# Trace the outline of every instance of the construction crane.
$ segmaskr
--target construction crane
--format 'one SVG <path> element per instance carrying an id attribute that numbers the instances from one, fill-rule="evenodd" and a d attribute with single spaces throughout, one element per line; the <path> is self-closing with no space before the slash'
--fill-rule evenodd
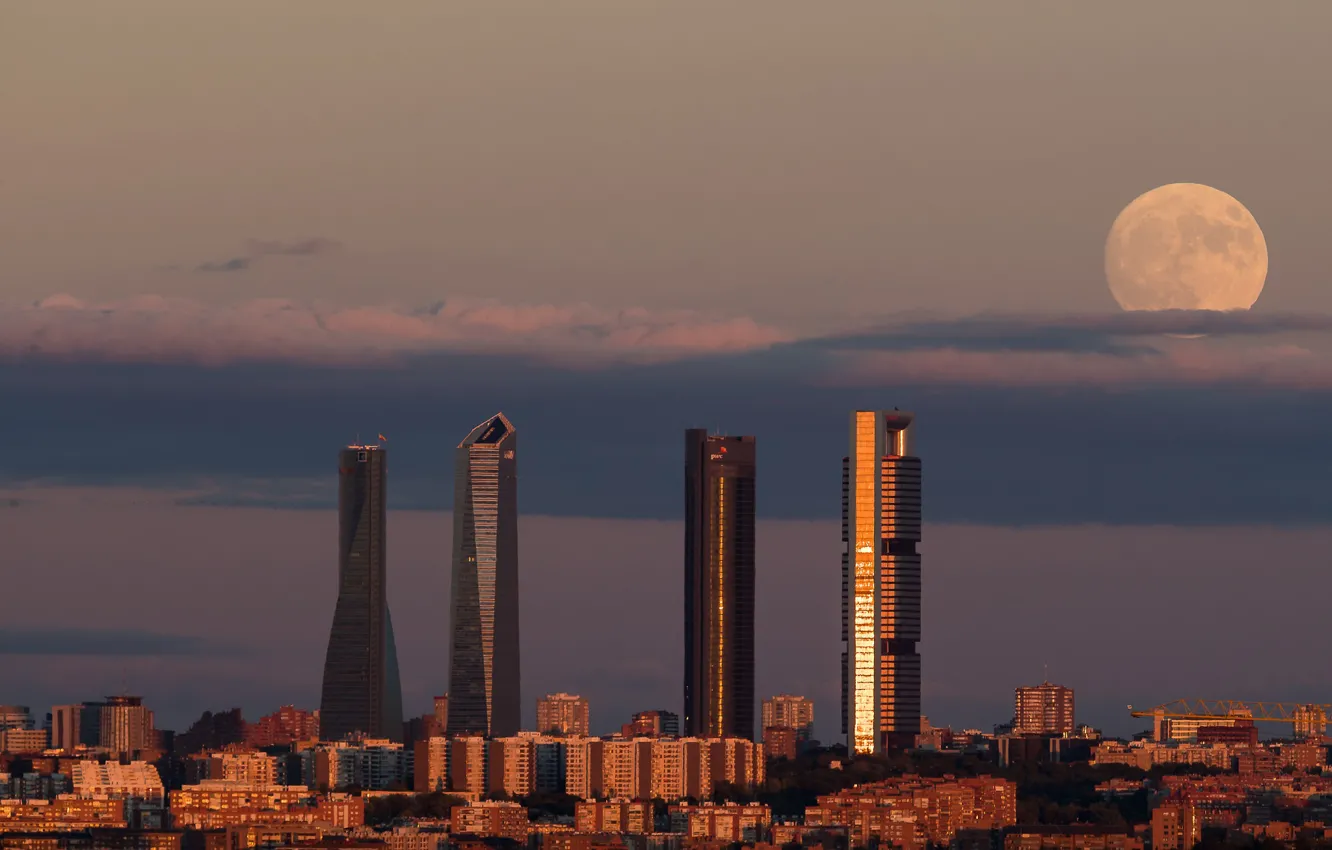
<path id="1" fill-rule="evenodd" d="M 1146 709 L 1138 709 L 1128 706 L 1131 716 L 1141 718 L 1153 718 L 1156 722 L 1155 734 L 1159 741 L 1162 737 L 1162 721 L 1192 721 L 1191 725 L 1206 725 L 1206 721 L 1221 721 L 1218 725 L 1240 721 L 1292 723 L 1296 737 L 1310 737 L 1324 734 L 1328 716 L 1332 714 L 1332 704 L 1262 702 L 1252 701 L 1193 699 L 1184 698 Z"/>

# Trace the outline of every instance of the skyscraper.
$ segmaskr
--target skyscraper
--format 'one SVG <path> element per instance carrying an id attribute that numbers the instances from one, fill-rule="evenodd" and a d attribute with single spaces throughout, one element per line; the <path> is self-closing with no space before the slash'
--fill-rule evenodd
<path id="1" fill-rule="evenodd" d="M 382 446 L 352 445 L 339 453 L 339 592 L 326 655 L 320 713 L 320 734 L 324 740 L 339 740 L 354 732 L 401 742 L 403 729 L 399 672 L 387 598 L 386 543 L 387 456 Z"/>
<path id="2" fill-rule="evenodd" d="M 501 737 L 514 735 L 520 727 L 520 697 L 516 429 L 501 412 L 474 428 L 456 449 L 451 601 L 448 733 L 453 734 L 479 734 Z"/>
<path id="3" fill-rule="evenodd" d="M 754 738 L 754 633 L 756 441 L 750 436 L 711 436 L 704 429 L 689 429 L 685 436 L 685 560 L 684 735 L 706 737 L 734 736 Z"/>
<path id="4" fill-rule="evenodd" d="M 854 411 L 850 431 L 851 455 L 843 459 L 842 594 L 843 730 L 850 753 L 871 753 L 912 747 L 920 730 L 920 659 L 917 649 L 921 628 L 920 556 L 915 549 L 921 538 L 921 461 L 910 453 L 908 438 L 913 415 L 896 411 Z"/>

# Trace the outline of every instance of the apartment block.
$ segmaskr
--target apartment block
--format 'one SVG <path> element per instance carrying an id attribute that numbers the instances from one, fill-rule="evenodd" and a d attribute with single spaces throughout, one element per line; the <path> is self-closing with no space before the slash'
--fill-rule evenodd
<path id="1" fill-rule="evenodd" d="M 809 741 L 812 736 L 814 717 L 813 701 L 803 696 L 781 694 L 763 700 L 761 711 L 761 726 L 765 729 L 772 727 L 785 727 L 794 731 L 798 740 L 803 743 Z"/>
<path id="2" fill-rule="evenodd" d="M 311 712 L 287 705 L 249 725 L 246 730 L 246 743 L 250 746 L 256 748 L 283 746 L 307 742 L 318 741 L 320 734 L 318 711 Z"/>
<path id="3" fill-rule="evenodd" d="M 1013 733 L 1019 735 L 1071 735 L 1075 729 L 1074 706 L 1074 691 L 1070 688 L 1045 682 L 1037 686 L 1016 688 Z"/>
<path id="4" fill-rule="evenodd" d="M 819 797 L 817 805 L 806 809 L 806 826 L 838 826 L 846 829 L 853 845 L 866 845 L 873 839 L 911 849 L 933 844 L 947 844 L 963 829 L 999 829 L 1016 823 L 1016 785 L 1011 781 L 989 777 L 965 779 L 905 777 L 855 787 L 832 795 Z"/>
<path id="5" fill-rule="evenodd" d="M 670 807 L 671 832 L 684 834 L 690 841 L 716 841 L 730 843 L 740 842 L 752 844 L 765 841 L 772 824 L 772 815 L 770 807 L 759 803 L 743 804 L 732 803 L 724 804 L 705 803 L 701 805 L 674 805 Z"/>
<path id="6" fill-rule="evenodd" d="M 135 798 L 145 800 L 162 801 L 165 796 L 164 785 L 155 766 L 142 760 L 123 764 L 112 762 L 76 761 L 71 764 L 71 780 L 74 793 L 81 797 Z"/>
<path id="7" fill-rule="evenodd" d="M 170 793 L 169 804 L 172 826 L 178 829 L 223 829 L 229 826 L 259 823 L 306 823 L 325 822 L 342 827 L 361 826 L 364 822 L 364 798 L 358 795 L 342 794 L 315 794 L 300 786 L 273 786 L 261 788 L 224 780 L 206 780 L 194 785 L 188 785 Z"/>
<path id="8" fill-rule="evenodd" d="M 514 802 L 484 801 L 453 807 L 451 819 L 451 830 L 453 834 L 509 838 L 519 842 L 526 842 L 529 822 L 527 808 Z"/>
<path id="9" fill-rule="evenodd" d="M 547 695 L 537 701 L 537 731 L 544 734 L 585 736 L 590 734 L 590 715 L 588 701 L 582 697 L 561 692 Z"/>
<path id="10" fill-rule="evenodd" d="M 450 740 L 441 736 L 435 736 L 416 741 L 414 745 L 414 774 L 413 789 L 418 793 L 429 793 L 449 790 L 448 761 Z"/>
<path id="11" fill-rule="evenodd" d="M 19 754 L 26 754 L 39 753 L 47 749 L 49 745 L 49 736 L 47 730 L 41 729 L 8 728 L 0 730 L 0 752 Z"/>
<path id="12" fill-rule="evenodd" d="M 617 799 L 608 801 L 586 801 L 577 803 L 575 813 L 575 831 L 581 833 L 623 833 L 646 834 L 654 831 L 654 813 L 652 802 Z"/>

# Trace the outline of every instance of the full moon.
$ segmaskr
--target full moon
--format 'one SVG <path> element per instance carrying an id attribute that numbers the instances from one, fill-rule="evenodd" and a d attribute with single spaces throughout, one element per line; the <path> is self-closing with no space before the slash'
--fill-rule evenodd
<path id="1" fill-rule="evenodd" d="M 1160 186 L 1139 196 L 1120 212 L 1110 229 L 1105 248 L 1105 272 L 1111 292 L 1124 310 L 1247 310 L 1254 304 L 1263 289 L 1268 267 L 1268 252 L 1263 234 L 1254 217 L 1240 202 L 1225 192 L 1200 184 L 1179 183 Z"/>

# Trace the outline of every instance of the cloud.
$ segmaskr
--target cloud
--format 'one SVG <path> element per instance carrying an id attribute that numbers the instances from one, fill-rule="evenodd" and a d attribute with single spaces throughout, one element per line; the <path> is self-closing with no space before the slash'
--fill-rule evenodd
<path id="1" fill-rule="evenodd" d="M 928 350 L 881 352 L 853 352 L 834 358 L 836 365 L 827 371 L 825 381 L 845 385 L 955 384 L 1042 387 L 1088 385 L 1111 387 L 1185 384 L 1250 384 L 1312 389 L 1332 388 L 1332 371 L 1327 360 L 1296 346 L 1283 345 L 1231 351 L 1204 346 L 1189 350 L 1182 346 L 1171 349 L 1122 354 L 1085 352 L 977 351 L 952 348 Z"/>
<path id="2" fill-rule="evenodd" d="M 610 310 L 584 305 L 518 305 L 451 299 L 423 308 L 405 310 L 387 306 L 327 307 L 279 299 L 255 300 L 229 306 L 214 306 L 191 300 L 144 296 L 113 303 L 91 304 L 61 294 L 34 304 L 0 307 L 0 356 L 131 362 L 188 362 L 216 364 L 251 361 L 292 361 L 339 365 L 391 362 L 408 355 L 447 352 L 560 355 L 572 362 L 598 358 L 637 359 L 752 350 L 789 338 L 781 331 L 746 318 L 711 317 L 687 311 Z"/>
<path id="3" fill-rule="evenodd" d="M 235 257 L 229 260 L 213 262 L 206 262 L 197 266 L 195 270 L 198 272 L 229 272 L 242 271 L 248 269 L 252 262 L 250 258 L 246 257 Z"/>
<path id="4" fill-rule="evenodd" d="M 272 240 L 250 239 L 247 244 L 247 254 L 234 257 L 224 261 L 211 261 L 202 263 L 195 267 L 195 272 L 234 272 L 248 270 L 264 257 L 278 256 L 308 257 L 336 252 L 343 246 L 340 241 L 323 237 L 307 237 L 287 242 Z"/>
<path id="5" fill-rule="evenodd" d="M 252 239 L 248 243 L 251 257 L 268 256 L 313 256 L 335 252 L 342 247 L 341 241 L 320 237 L 309 237 L 288 242 Z"/>
<path id="6" fill-rule="evenodd" d="M 386 305 L 336 306 L 282 299 L 259 299 L 222 306 L 185 299 L 144 296 L 108 303 L 88 303 L 59 294 L 36 303 L 0 307 L 0 357 L 90 362 L 223 364 L 289 362 L 334 367 L 398 368 L 426 359 L 458 355 L 480 358 L 472 366 L 539 362 L 569 370 L 615 366 L 643 368 L 674 362 L 694 362 L 700 379 L 762 380 L 775 375 L 813 385 L 977 385 L 1014 387 L 1247 384 L 1307 388 L 1332 387 L 1332 316 L 1174 311 L 1105 314 L 907 319 L 823 336 L 804 336 L 745 317 L 727 317 L 680 310 L 617 309 L 583 304 L 509 304 L 487 300 L 450 298 L 417 308 Z M 273 244 L 264 250 L 288 252 L 323 251 L 325 239 Z"/>
<path id="7" fill-rule="evenodd" d="M 1332 350 L 1329 346 L 1332 316 L 1313 314 L 1256 314 L 1245 312 L 1163 311 L 1054 316 L 980 316 L 968 318 L 902 321 L 869 329 L 795 341 L 784 347 L 817 365 L 818 382 L 845 385 L 947 384 L 1001 386 L 1130 386 L 1238 383 L 1309 388 L 1332 387 Z M 1279 337 L 1300 338 L 1300 345 Z"/>
<path id="8" fill-rule="evenodd" d="M 239 649 L 227 643 L 193 636 L 126 629 L 0 628 L 0 655 L 23 656 L 215 656 L 236 654 Z"/>

